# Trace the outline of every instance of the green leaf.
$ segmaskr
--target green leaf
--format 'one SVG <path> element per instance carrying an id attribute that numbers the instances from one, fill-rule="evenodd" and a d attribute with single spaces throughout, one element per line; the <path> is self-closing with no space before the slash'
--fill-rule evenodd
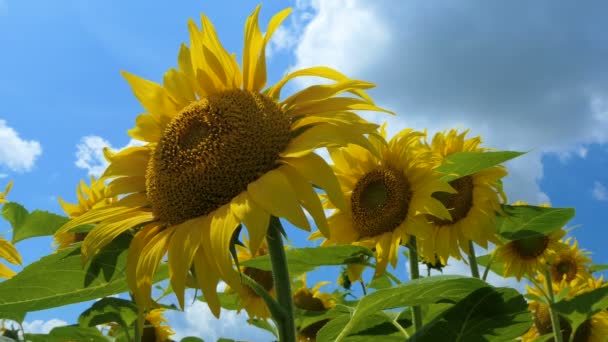
<path id="1" fill-rule="evenodd" d="M 405 340 L 405 336 L 391 321 L 391 316 L 381 312 L 370 315 L 347 336 L 341 341 L 354 342 L 378 341 L 397 342 L 401 342 Z M 326 323 L 317 334 L 317 341 L 322 342 L 334 342 L 342 330 L 347 324 L 350 318 L 348 315 L 342 315 Z"/>
<path id="2" fill-rule="evenodd" d="M 349 322 L 343 331 L 343 336 L 347 335 L 360 324 L 365 321 L 366 317 L 382 310 L 392 309 L 401 307 L 426 304 L 442 303 L 449 302 L 454 303 L 465 297 L 477 289 L 489 286 L 484 282 L 475 278 L 470 278 L 459 276 L 443 275 L 413 280 L 391 288 L 379 290 L 361 298 L 355 309 Z"/>
<path id="3" fill-rule="evenodd" d="M 14 321 L 20 323 L 22 323 L 25 318 L 26 314 L 26 312 L 13 311 L 11 312 L 5 312 L 0 310 L 0 319 L 5 319 Z"/>
<path id="4" fill-rule="evenodd" d="M 439 172 L 445 174 L 441 179 L 445 181 L 451 181 L 465 176 L 470 175 L 491 167 L 495 166 L 522 155 L 526 152 L 506 151 L 497 151 L 495 152 L 461 152 L 455 153 L 445 158 L 444 164 L 435 169 Z"/>
<path id="5" fill-rule="evenodd" d="M 370 283 L 368 283 L 367 287 L 370 288 L 379 290 L 380 289 L 390 288 L 393 284 L 389 276 L 384 273 L 381 273 L 383 274 L 374 277 Z"/>
<path id="6" fill-rule="evenodd" d="M 459 341 L 512 341 L 526 332 L 532 324 L 532 318 L 527 308 L 527 303 L 521 294 L 511 288 L 502 288 L 482 287 L 471 293 L 465 298 L 427 324 L 412 337 L 411 341 L 436 341 L 440 340 Z"/>
<path id="7" fill-rule="evenodd" d="M 42 258 L 26 267 L 12 278 L 0 283 L 0 312 L 27 312 L 47 309 L 99 298 L 127 291 L 126 273 L 126 259 L 130 236 L 121 236 L 111 243 L 93 259 L 88 268 L 83 268 L 81 262 L 80 246 L 63 249 Z M 155 276 L 155 282 L 168 278 L 168 268 L 163 263 Z"/>
<path id="8" fill-rule="evenodd" d="M 589 267 L 589 272 L 594 273 L 594 272 L 603 271 L 608 269 L 608 264 L 594 264 Z"/>
<path id="9" fill-rule="evenodd" d="M 274 325 L 273 325 L 269 322 L 267 320 L 261 319 L 249 319 L 247 322 L 251 325 L 255 326 L 256 327 L 267 331 L 274 335 L 276 337 L 278 337 L 278 333 L 277 330 Z"/>
<path id="10" fill-rule="evenodd" d="M 182 338 L 180 342 L 204 342 L 204 340 L 200 338 L 191 336 L 187 337 Z"/>
<path id="11" fill-rule="evenodd" d="M 554 304 L 554 308 L 564 317 L 569 321 L 572 327 L 572 331 L 574 331 L 585 321 L 601 310 L 608 308 L 608 287 L 601 287 L 581 294 L 569 299 L 560 301 Z"/>
<path id="12" fill-rule="evenodd" d="M 504 277 L 504 268 L 502 263 L 496 262 L 496 260 L 494 260 L 490 266 L 490 270 L 498 275 L 502 277 Z M 477 260 L 478 264 L 484 267 L 487 267 L 491 259 L 491 254 L 487 254 L 482 256 L 477 257 Z"/>
<path id="13" fill-rule="evenodd" d="M 314 270 L 316 267 L 326 265 L 339 265 L 362 262 L 365 256 L 373 256 L 372 251 L 367 248 L 360 246 L 343 245 L 339 246 L 322 247 L 308 248 L 297 248 L 286 250 L 289 272 L 294 275 L 305 273 Z M 268 271 L 272 270 L 269 255 L 265 255 L 241 262 L 241 265 Z"/>
<path id="14" fill-rule="evenodd" d="M 21 204 L 14 202 L 10 202 L 5 204 L 2 210 L 2 215 L 6 220 L 10 222 L 13 229 L 13 243 L 34 237 L 53 235 L 55 231 L 67 222 L 69 218 L 45 211 L 35 210 L 30 214 Z"/>
<path id="15" fill-rule="evenodd" d="M 497 215 L 497 230 L 502 237 L 508 240 L 515 240 L 534 237 L 541 235 L 547 235 L 554 231 L 563 227 L 574 217 L 576 211 L 572 208 L 552 208 L 532 206 L 517 206 L 503 205 L 502 208 L 506 215 Z"/>
<path id="16" fill-rule="evenodd" d="M 344 308 L 335 308 L 328 310 L 317 311 L 300 309 L 296 307 L 295 310 L 295 324 L 297 330 L 301 330 L 311 325 L 323 320 L 330 319 L 340 316 L 344 313 Z"/>
<path id="17" fill-rule="evenodd" d="M 104 336 L 97 328 L 85 328 L 78 326 L 64 326 L 62 327 L 57 327 L 51 330 L 49 334 L 25 334 L 25 340 L 33 342 L 64 342 L 68 341 L 89 342 L 107 342 L 111 341 L 108 337 Z"/>
<path id="18" fill-rule="evenodd" d="M 78 319 L 79 326 L 88 327 L 93 327 L 101 324 L 105 324 L 113 322 L 120 324 L 127 335 L 128 339 L 130 327 L 137 321 L 138 315 L 137 306 L 131 301 L 118 298 L 106 297 L 96 302 L 88 309 L 83 312 Z"/>

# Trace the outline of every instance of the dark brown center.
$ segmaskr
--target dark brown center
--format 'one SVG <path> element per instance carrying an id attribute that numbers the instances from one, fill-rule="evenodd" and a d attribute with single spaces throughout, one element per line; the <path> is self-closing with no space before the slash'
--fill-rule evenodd
<path id="1" fill-rule="evenodd" d="M 516 253 L 518 257 L 525 259 L 531 259 L 536 258 L 544 253 L 547 247 L 550 239 L 546 236 L 540 235 L 538 236 L 517 240 L 510 242 L 510 243 Z"/>
<path id="2" fill-rule="evenodd" d="M 440 219 L 431 215 L 427 215 L 427 218 L 434 224 L 438 226 L 445 226 L 453 224 L 461 220 L 466 217 L 473 206 L 473 193 L 474 185 L 472 176 L 464 176 L 466 177 L 459 178 L 448 183 L 458 192 L 453 194 L 444 192 L 436 192 L 431 196 L 440 201 L 449 211 L 452 217 L 452 221 Z"/>

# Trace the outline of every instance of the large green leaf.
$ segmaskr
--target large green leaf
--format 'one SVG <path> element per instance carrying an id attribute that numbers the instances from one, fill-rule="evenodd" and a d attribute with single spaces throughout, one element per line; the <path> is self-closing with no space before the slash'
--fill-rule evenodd
<path id="1" fill-rule="evenodd" d="M 497 215 L 497 229 L 499 234 L 504 238 L 508 240 L 515 240 L 539 236 L 540 235 L 547 235 L 554 231 L 563 227 L 574 217 L 576 211 L 572 208 L 554 208 L 531 206 L 518 206 L 502 205 L 505 215 Z"/>
<path id="2" fill-rule="evenodd" d="M 60 250 L 29 265 L 12 278 L 0 283 L 0 312 L 27 312 L 41 310 L 99 298 L 127 291 L 126 275 L 125 271 L 127 251 L 131 236 L 122 236 L 116 239 L 94 258 L 87 267 L 83 268 L 81 262 L 80 245 Z M 159 281 L 168 277 L 167 267 L 162 265 L 154 278 Z"/>
<path id="3" fill-rule="evenodd" d="M 372 251 L 367 248 L 361 246 L 344 245 L 338 246 L 307 248 L 297 248 L 286 250 L 287 261 L 290 273 L 295 275 L 300 274 L 314 270 L 316 267 L 326 265 L 339 265 L 362 262 L 365 256 L 373 256 Z M 265 255 L 242 262 L 241 265 L 269 271 L 273 270 L 272 268 L 269 255 Z"/>
<path id="4" fill-rule="evenodd" d="M 343 337 L 347 336 L 354 329 L 365 321 L 366 317 L 382 310 L 398 308 L 408 306 L 449 302 L 454 303 L 465 297 L 474 291 L 480 288 L 489 286 L 484 282 L 475 278 L 470 278 L 459 276 L 444 275 L 418 279 L 391 288 L 379 290 L 361 298 L 342 334 Z"/>
<path id="5" fill-rule="evenodd" d="M 106 297 L 94 303 L 90 308 L 86 310 L 79 316 L 78 321 L 79 325 L 85 327 L 94 327 L 98 325 L 110 323 L 117 323 L 122 327 L 125 334 L 125 338 L 130 339 L 130 332 L 131 328 L 137 320 L 138 317 L 137 306 L 131 301 L 118 298 Z"/>
<path id="6" fill-rule="evenodd" d="M 566 318 L 570 323 L 572 327 L 572 331 L 574 331 L 585 321 L 601 310 L 608 308 L 608 287 L 602 287 L 576 296 L 572 298 L 560 301 L 553 305 L 560 315 Z"/>
<path id="7" fill-rule="evenodd" d="M 13 229 L 13 243 L 34 237 L 51 235 L 69 220 L 67 217 L 62 216 L 45 211 L 35 210 L 30 214 L 21 204 L 14 202 L 10 202 L 5 204 L 2 210 L 2 215 L 6 220 L 10 222 Z"/>
<path id="8" fill-rule="evenodd" d="M 406 336 L 392 321 L 394 318 L 390 315 L 382 312 L 369 315 L 356 327 L 342 340 L 349 342 L 383 341 L 392 342 L 401 342 L 405 340 Z M 324 342 L 335 341 L 344 327 L 349 323 L 350 315 L 342 315 L 331 320 L 321 328 L 317 335 L 317 341 Z M 404 325 L 411 322 L 397 319 L 396 324 Z"/>
<path id="9" fill-rule="evenodd" d="M 25 340 L 32 342 L 65 342 L 69 341 L 88 342 L 107 342 L 111 341 L 108 337 L 104 336 L 97 328 L 86 328 L 78 326 L 63 326 L 61 327 L 57 327 L 51 330 L 49 334 L 25 334 Z"/>
<path id="10" fill-rule="evenodd" d="M 466 176 L 505 162 L 509 160 L 525 154 L 524 152 L 506 151 L 498 151 L 494 152 L 460 152 L 452 154 L 446 158 L 444 164 L 435 169 L 444 174 L 441 180 L 449 181 Z"/>
<path id="11" fill-rule="evenodd" d="M 411 341 L 437 341 L 441 340 L 452 341 L 511 341 L 524 334 L 530 327 L 533 319 L 527 309 L 527 303 L 521 294 L 511 288 L 502 288 L 482 287 L 471 293 L 465 298 L 427 324 L 412 337 Z"/>
<path id="12" fill-rule="evenodd" d="M 27 313 L 23 311 L 21 312 L 17 311 L 9 312 L 0 311 L 0 319 L 4 319 L 11 320 L 17 322 L 22 323 L 25 318 L 26 314 Z"/>

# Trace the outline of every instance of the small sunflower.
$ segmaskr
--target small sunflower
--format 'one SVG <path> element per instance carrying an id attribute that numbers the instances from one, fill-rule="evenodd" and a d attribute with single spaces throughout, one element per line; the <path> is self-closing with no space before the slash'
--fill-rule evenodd
<path id="1" fill-rule="evenodd" d="M 605 342 L 608 335 L 608 310 L 602 310 L 581 324 L 574 333 L 573 341 L 582 342 Z M 529 303 L 529 310 L 533 313 L 534 319 L 534 323 L 527 333 L 522 336 L 522 341 L 527 342 L 535 341 L 538 337 L 553 332 L 550 315 L 549 308 L 546 303 L 541 303 L 532 299 Z M 557 294 L 568 288 L 565 298 L 573 298 L 580 294 L 608 285 L 603 282 L 602 276 L 598 279 L 590 277 L 586 279 L 576 278 L 569 283 L 564 280 L 558 283 L 552 283 L 552 291 Z M 572 333 L 572 327 L 566 319 L 560 317 L 560 326 L 563 332 L 563 340 L 567 341 Z M 537 288 L 528 287 L 528 292 L 537 296 L 543 296 L 542 292 Z M 544 283 L 545 279 L 541 274 L 537 279 L 537 283 L 542 284 L 545 289 Z"/>
<path id="2" fill-rule="evenodd" d="M 20 255 L 14 246 L 8 241 L 4 239 L 0 238 L 0 257 L 10 263 L 16 265 L 22 265 L 22 260 Z M 0 278 L 10 278 L 16 273 L 0 262 Z M 4 203 L 7 202 L 6 197 L 11 188 L 13 184 L 11 180 L 7 186 L 4 192 L 0 194 L 0 203 Z"/>
<path id="3" fill-rule="evenodd" d="M 447 208 L 451 215 L 451 219 L 427 215 L 432 227 L 430 232 L 423 231 L 428 226 L 417 226 L 415 236 L 429 236 L 421 242 L 421 249 L 427 260 L 432 260 L 435 255 L 441 264 L 446 264 L 450 255 L 458 260 L 462 258 L 461 250 L 469 255 L 469 240 L 487 249 L 489 242 L 497 243 L 495 224 L 495 213 L 500 210 L 500 203 L 506 201 L 506 197 L 499 184 L 502 178 L 508 174 L 505 166 L 499 165 L 454 180 L 449 183 L 457 192 L 456 193 L 440 192 L 433 193 L 433 197 L 437 199 Z M 461 133 L 453 129 L 448 131 L 435 134 L 430 145 L 426 145 L 433 155 L 436 165 L 441 165 L 447 157 L 459 152 L 483 152 L 489 150 L 478 146 L 482 143 L 480 137 L 466 138 L 468 130 Z"/>
<path id="4" fill-rule="evenodd" d="M 576 239 L 568 238 L 561 245 L 565 248 L 560 248 L 553 258 L 550 267 L 553 282 L 559 282 L 563 280 L 569 283 L 570 282 L 577 278 L 587 279 L 591 276 L 588 270 L 591 260 L 587 255 L 591 253 L 584 250 L 579 249 Z"/>
<path id="5" fill-rule="evenodd" d="M 303 285 L 294 292 L 293 299 L 295 307 L 303 310 L 320 312 L 321 311 L 326 311 L 336 306 L 336 299 L 331 294 L 320 292 L 319 289 L 323 286 L 328 284 L 331 282 L 319 282 L 310 290 L 306 285 L 306 278 L 304 274 L 301 278 Z M 324 319 L 307 326 L 303 329 L 299 329 L 297 340 L 299 342 L 312 341 L 316 341 L 316 336 L 318 332 L 330 319 Z"/>
<path id="6" fill-rule="evenodd" d="M 322 158 L 313 152 L 316 148 L 342 146 L 351 143 L 368 144 L 363 135 L 376 131 L 377 126 L 361 119 L 353 110 L 386 111 L 375 106 L 364 90 L 375 86 L 367 82 L 349 79 L 338 72 L 323 66 L 294 71 L 266 90 L 266 71 L 265 48 L 274 32 L 291 10 L 287 9 L 272 17 L 264 36 L 258 25 L 259 5 L 246 21 L 242 71 L 235 57 L 223 48 L 209 19 L 202 14 L 202 31 L 193 21 L 189 22 L 190 48 L 182 44 L 178 58 L 178 68 L 167 71 L 162 86 L 127 73 L 123 73 L 147 113 L 137 116 L 135 128 L 129 131 L 131 137 L 145 142 L 145 146 L 129 147 L 115 153 L 105 150 L 110 164 L 102 177 L 112 179 L 105 196 L 122 196 L 118 202 L 108 207 L 91 210 L 62 227 L 58 232 L 63 233 L 83 224 L 98 223 L 83 242 L 83 256 L 89 258 L 123 232 L 140 227 L 130 246 L 127 265 L 128 282 L 138 304 L 144 308 L 151 307 L 150 293 L 153 275 L 167 251 L 171 284 L 183 308 L 185 283 L 191 267 L 214 315 L 219 316 L 220 306 L 216 286 L 221 278 L 236 291 L 241 285 L 239 274 L 233 267 L 229 249 L 233 234 L 241 222 L 247 227 L 252 251 L 257 249 L 266 233 L 271 216 L 283 217 L 301 229 L 311 229 L 302 207 L 309 211 L 319 229 L 326 230 L 327 224 L 323 210 L 313 185 L 323 188 L 338 206 L 343 207 L 344 201 L 332 171 Z M 279 101 L 281 88 L 290 80 L 301 76 L 323 77 L 336 81 L 332 84 L 312 86 Z M 347 97 L 335 97 L 344 92 L 352 93 Z"/>
<path id="7" fill-rule="evenodd" d="M 425 215 L 429 214 L 446 219 L 450 219 L 450 214 L 438 199 L 433 198 L 432 194 L 439 191 L 451 193 L 455 191 L 447 183 L 440 181 L 439 174 L 434 172 L 420 141 L 426 134 L 408 129 L 401 131 L 387 143 L 383 127 L 380 136 L 370 136 L 369 140 L 378 150 L 378 156 L 357 145 L 351 145 L 342 149 L 330 149 L 330 155 L 334 163 L 333 167 L 347 201 L 346 208 L 338 208 L 328 219 L 331 236 L 326 236 L 321 230 L 312 234 L 310 239 L 326 238 L 322 244 L 347 244 L 360 245 L 375 249 L 377 261 L 376 266 L 376 274 L 382 274 L 389 262 L 395 267 L 398 257 L 398 247 L 409 242 L 409 235 L 417 231 L 427 231 L 431 229 Z M 356 272 L 352 273 L 351 281 L 358 280 Z M 335 208 L 329 203 L 325 206 L 329 209 Z"/>
<path id="8" fill-rule="evenodd" d="M 90 187 L 82 179 L 77 188 L 77 195 L 78 203 L 75 204 L 67 203 L 61 198 L 57 198 L 64 211 L 70 218 L 76 218 L 95 208 L 103 208 L 117 202 L 117 197 L 106 197 L 106 183 L 101 179 L 96 180 L 95 177 L 90 177 Z M 82 232 L 68 232 L 55 235 L 54 239 L 58 249 L 66 248 L 75 243 L 83 241 L 88 233 Z"/>
<path id="9" fill-rule="evenodd" d="M 547 263 L 556 255 L 560 253 L 567 248 L 560 240 L 565 234 L 564 229 L 558 229 L 547 235 L 539 235 L 517 240 L 510 241 L 502 245 L 497 246 L 493 252 L 495 262 L 504 264 L 504 277 L 515 276 L 518 281 L 524 276 L 534 277 L 537 272 L 542 271 Z"/>
<path id="10" fill-rule="evenodd" d="M 271 317 L 270 312 L 264 300 L 253 290 L 246 286 L 239 292 L 239 308 L 244 308 L 247 312 L 250 318 L 259 318 L 266 319 Z M 274 280 L 271 271 L 266 271 L 244 266 L 241 266 L 241 272 L 253 279 L 267 291 L 271 296 L 276 297 L 276 292 L 274 288 Z M 245 246 L 237 245 L 237 259 L 241 262 L 260 256 L 268 254 L 268 249 L 265 238 L 253 254 L 250 249 L 250 244 L 248 239 L 244 239 Z M 226 292 L 232 292 L 232 289 L 228 288 Z"/>
<path id="11" fill-rule="evenodd" d="M 142 336 L 142 342 L 166 342 L 171 341 L 170 336 L 174 335 L 175 333 L 170 326 L 162 324 L 168 322 L 166 318 L 163 317 L 163 313 L 165 309 L 160 308 L 158 309 L 150 310 L 145 317 L 145 325 Z"/>

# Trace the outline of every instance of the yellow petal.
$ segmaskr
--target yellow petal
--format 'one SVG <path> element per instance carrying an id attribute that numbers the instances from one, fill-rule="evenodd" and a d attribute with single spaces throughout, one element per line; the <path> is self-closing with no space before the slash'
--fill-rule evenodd
<path id="1" fill-rule="evenodd" d="M 72 216 L 76 213 L 80 213 L 80 206 L 77 204 L 71 204 L 66 202 L 60 197 L 58 197 L 58 200 L 62 208 L 67 215 L 71 217 Z"/>
<path id="2" fill-rule="evenodd" d="M 149 81 L 137 76 L 124 71 L 121 71 L 122 75 L 126 78 L 132 89 L 134 94 L 146 111 L 152 115 L 154 115 L 161 124 L 161 127 L 165 125 L 178 113 L 181 108 L 176 104 L 162 86 L 156 83 Z"/>
<path id="3" fill-rule="evenodd" d="M 270 219 L 270 214 L 264 210 L 252 200 L 246 191 L 244 191 L 231 201 L 231 209 L 238 219 L 244 223 L 247 228 L 249 237 L 249 246 L 252 253 L 258 249 L 266 234 Z"/>
<path id="4" fill-rule="evenodd" d="M 230 205 L 224 205 L 210 214 L 211 218 L 209 240 L 209 248 L 215 256 L 214 260 L 220 276 L 227 284 L 233 288 L 238 288 L 240 285 L 240 278 L 237 272 L 233 269 L 233 265 L 230 252 L 230 243 L 233 235 L 239 223 L 237 219 L 230 209 Z"/>
<path id="5" fill-rule="evenodd" d="M 374 84 L 367 82 L 356 80 L 344 80 L 334 84 L 324 85 L 317 85 L 311 86 L 302 90 L 282 101 L 281 104 L 288 108 L 295 106 L 301 103 L 324 100 L 349 90 L 352 89 L 368 89 L 374 87 Z"/>
<path id="6" fill-rule="evenodd" d="M 107 197 L 112 197 L 124 194 L 127 194 L 137 192 L 142 192 L 146 190 L 146 181 L 144 176 L 133 176 L 129 177 L 122 177 L 112 180 L 107 187 L 106 194 Z"/>
<path id="7" fill-rule="evenodd" d="M 1 263 L 0 264 L 0 278 L 8 279 L 9 278 L 13 277 L 16 273 L 10 269 L 5 265 Z"/>
<path id="8" fill-rule="evenodd" d="M 309 224 L 295 195 L 292 187 L 285 176 L 279 171 L 275 169 L 264 174 L 257 180 L 249 184 L 247 190 L 250 196 L 258 205 L 271 214 L 277 217 L 281 217 L 285 218 L 293 224 L 308 231 L 310 228 Z"/>
<path id="9" fill-rule="evenodd" d="M 101 178 L 120 176 L 145 176 L 147 167 L 151 154 L 149 147 L 145 146 L 135 146 L 126 148 L 112 155 L 110 164 Z"/>
<path id="10" fill-rule="evenodd" d="M 2 258 L 11 263 L 17 265 L 21 265 L 22 261 L 20 254 L 18 252 L 14 246 L 8 241 L 4 239 L 0 239 L 0 258 Z"/>
<path id="11" fill-rule="evenodd" d="M 377 238 L 376 247 L 376 255 L 377 261 L 375 275 L 378 275 L 384 273 L 390 257 L 390 253 L 392 234 L 389 232 L 383 234 Z"/>
<path id="12" fill-rule="evenodd" d="M 202 291 L 210 309 L 216 318 L 219 318 L 221 308 L 218 295 L 217 294 L 217 285 L 220 278 L 217 274 L 217 272 L 214 267 L 211 267 L 210 263 L 202 249 L 199 249 L 194 259 L 194 263 L 197 283 Z"/>
<path id="13" fill-rule="evenodd" d="M 196 97 L 187 77 L 182 73 L 174 69 L 170 69 L 165 73 L 163 81 L 163 85 L 169 94 L 178 105 L 181 109 L 192 102 L 196 100 Z"/>
<path id="14" fill-rule="evenodd" d="M 203 14 L 201 16 L 202 27 L 205 38 L 205 43 L 210 46 L 211 51 L 215 54 L 223 66 L 225 72 L 229 82 L 234 82 L 231 84 L 227 84 L 229 88 L 240 88 L 240 79 L 234 76 L 238 73 L 240 78 L 240 69 L 236 61 L 225 49 L 218 38 L 216 31 L 210 20 Z"/>
<path id="15" fill-rule="evenodd" d="M 147 244 L 143 248 L 140 254 L 140 257 L 137 263 L 136 280 L 136 296 L 139 300 L 138 305 L 148 308 L 151 306 L 151 287 L 156 270 L 167 250 L 168 244 L 174 231 L 174 227 L 167 227 L 167 228 L 159 232 L 151 238 Z"/>
<path id="16" fill-rule="evenodd" d="M 200 86 L 197 81 L 192 62 L 191 54 L 189 48 L 185 44 L 181 44 L 179 53 L 178 58 L 178 67 L 180 71 L 184 74 L 194 92 L 201 97 L 205 96 L 206 94 Z"/>
<path id="17" fill-rule="evenodd" d="M 284 165 L 278 169 L 284 174 L 289 181 L 295 191 L 297 197 L 302 205 L 309 213 L 313 218 L 318 229 L 328 238 L 330 237 L 330 233 L 324 211 L 320 201 L 319 197 L 307 180 L 294 168 L 288 165 Z"/>
<path id="18" fill-rule="evenodd" d="M 72 219 L 56 231 L 55 235 L 63 234 L 66 233 L 72 229 L 82 225 L 101 222 L 107 219 L 110 219 L 114 217 L 128 213 L 134 212 L 139 210 L 138 208 L 120 207 L 110 206 L 112 207 L 107 207 L 89 211 L 82 215 Z"/>
<path id="19" fill-rule="evenodd" d="M 137 278 L 136 274 L 137 270 L 137 265 L 139 261 L 142 250 L 152 238 L 160 232 L 162 228 L 158 222 L 152 222 L 144 227 L 136 233 L 130 244 L 127 259 L 127 282 L 132 293 L 137 293 Z M 136 296 L 136 302 L 139 302 L 139 297 Z"/>
<path id="20" fill-rule="evenodd" d="M 299 103 L 297 107 L 287 112 L 291 117 L 296 117 L 302 115 L 316 114 L 335 111 L 369 110 L 394 114 L 393 112 L 381 108 L 360 99 L 348 97 L 334 97 L 318 101 L 312 101 L 303 103 Z"/>
<path id="21" fill-rule="evenodd" d="M 91 257 L 122 233 L 140 224 L 152 221 L 155 218 L 151 212 L 129 212 L 119 215 L 117 215 L 99 224 L 87 234 L 82 245 L 82 256 L 85 261 Z"/>
<path id="22" fill-rule="evenodd" d="M 245 90 L 254 91 L 254 82 L 258 56 L 263 40 L 262 34 L 259 27 L 258 20 L 259 12 L 262 6 L 258 5 L 252 14 L 248 17 L 245 25 L 243 57 L 242 66 L 243 64 L 243 86 Z"/>
<path id="23" fill-rule="evenodd" d="M 323 158 L 313 153 L 311 153 L 298 158 L 284 158 L 283 162 L 295 168 L 302 175 L 311 182 L 325 191 L 331 201 L 338 209 L 346 209 L 346 203 L 338 181 L 333 171 Z"/>
<path id="24" fill-rule="evenodd" d="M 184 295 L 186 278 L 194 257 L 201 243 L 202 234 L 201 233 L 201 221 L 205 219 L 199 217 L 185 222 L 179 225 L 175 226 L 175 231 L 171 239 L 168 251 L 168 256 L 171 285 L 176 295 L 181 308 L 185 308 L 184 303 Z"/>

